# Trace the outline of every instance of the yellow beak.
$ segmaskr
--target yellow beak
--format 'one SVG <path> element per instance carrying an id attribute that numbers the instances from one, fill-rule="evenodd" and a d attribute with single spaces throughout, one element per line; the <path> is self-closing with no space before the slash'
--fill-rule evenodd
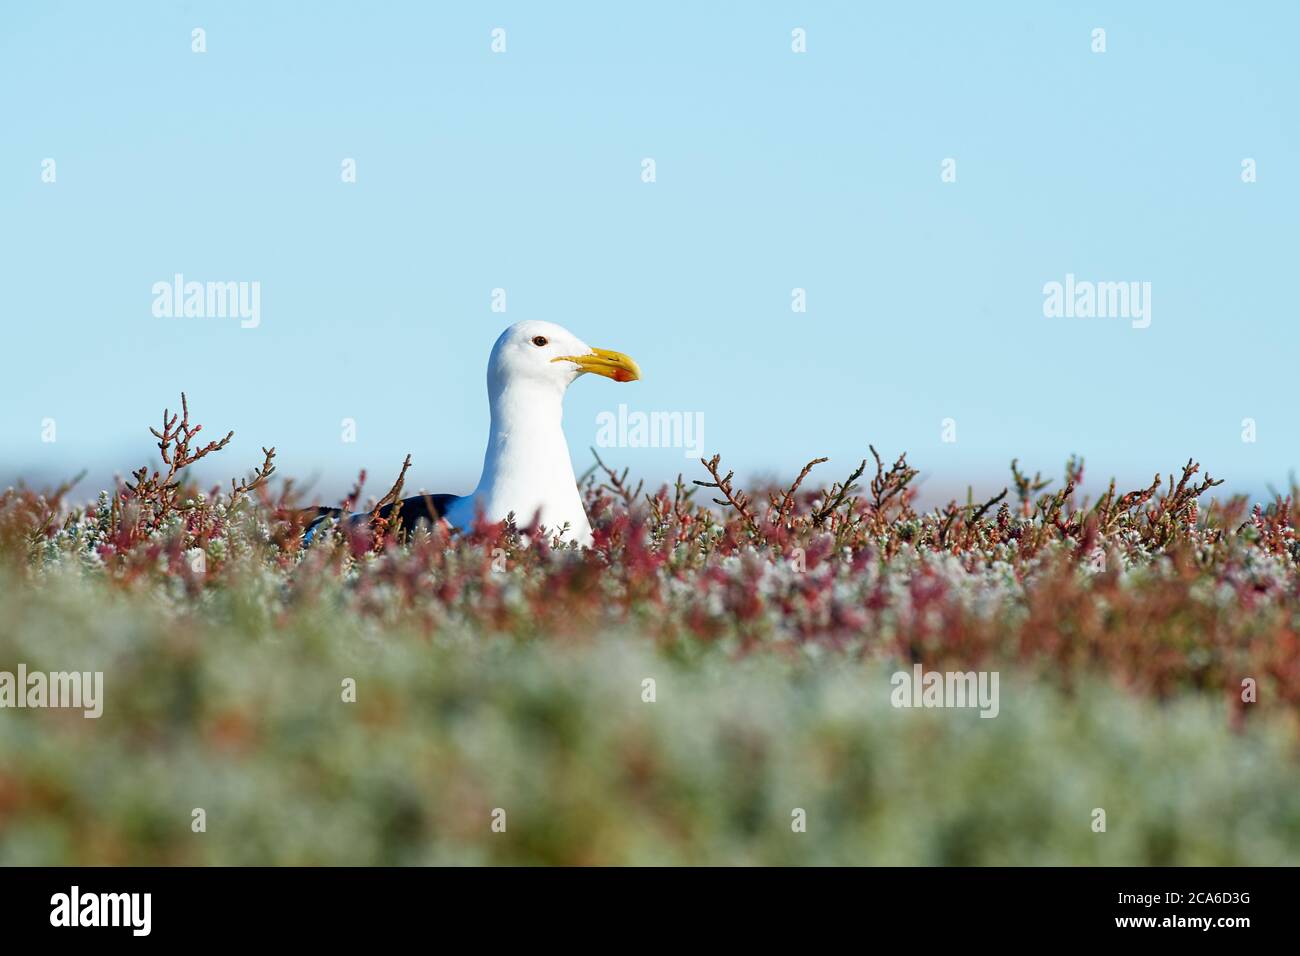
<path id="1" fill-rule="evenodd" d="M 553 362 L 564 361 L 573 362 L 585 372 L 590 372 L 607 377 L 619 382 L 637 381 L 641 378 L 640 370 L 636 362 L 630 357 L 622 353 L 610 350 L 595 348 L 590 355 L 576 356 L 563 356 L 552 359 Z"/>

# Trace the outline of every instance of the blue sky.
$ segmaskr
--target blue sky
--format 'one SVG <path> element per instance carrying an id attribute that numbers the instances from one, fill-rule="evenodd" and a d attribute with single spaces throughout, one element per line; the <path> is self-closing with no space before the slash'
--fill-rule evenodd
<path id="1" fill-rule="evenodd" d="M 1087 457 L 1090 477 L 1145 480 L 1194 456 L 1237 489 L 1261 493 L 1300 463 L 1291 366 L 1300 341 L 1296 303 L 1300 60 L 1289 47 L 1300 26 L 1295 4 L 868 3 L 444 4 L 440 3 L 7 3 L 0 15 L 0 265 L 6 357 L 0 370 L 0 481 L 49 479 L 89 467 L 84 493 L 153 455 L 146 429 L 184 388 L 198 419 L 237 436 L 206 477 L 239 473 L 275 444 L 281 469 L 335 494 L 364 466 L 385 489 L 406 451 L 413 453 L 412 487 L 465 493 L 478 477 L 487 423 L 483 362 L 501 327 L 524 318 L 548 319 L 640 361 L 644 382 L 578 381 L 566 401 L 566 432 L 580 472 L 603 410 L 702 412 L 705 443 L 741 475 L 791 475 L 809 457 L 831 455 L 826 481 L 875 447 L 888 456 L 906 449 L 934 492 L 1001 487 L 1011 457 L 1055 475 L 1071 451 Z M 1151 282 L 1151 327 L 1135 330 L 1126 319 L 1045 318 L 1043 285 L 1071 273 L 1081 280 Z M 261 323 L 153 316 L 151 286 L 178 273 L 197 281 L 259 281 Z M 702 473 L 679 449 L 610 448 L 602 455 L 652 480 Z M 507 289 L 507 314 L 490 311 L 492 289 Z M 791 52 L 793 28 L 807 30 L 807 53 Z M 793 288 L 807 289 L 807 312 L 791 312 Z M 207 53 L 191 52 L 192 28 L 205 29 Z M 491 52 L 491 30 L 506 29 L 506 53 Z M 1256 160 L 1258 182 L 1242 183 L 1242 159 Z M 956 159 L 957 182 L 940 182 L 944 159 Z M 343 159 L 356 159 L 357 182 L 341 181 Z M 1255 419 L 1258 440 L 1242 442 L 1242 419 Z M 356 442 L 342 442 L 342 419 L 356 420 Z M 1096 27 L 1106 30 L 1106 53 L 1091 52 Z M 56 182 L 41 182 L 44 159 L 56 160 Z M 640 178 L 645 157 L 656 160 L 656 182 Z M 943 442 L 943 419 L 956 421 L 956 442 Z M 56 422 L 57 441 L 41 441 L 44 420 Z"/>

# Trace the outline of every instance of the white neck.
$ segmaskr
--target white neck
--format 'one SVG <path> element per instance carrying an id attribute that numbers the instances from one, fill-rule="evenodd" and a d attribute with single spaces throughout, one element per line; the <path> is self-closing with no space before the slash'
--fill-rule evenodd
<path id="1" fill-rule="evenodd" d="M 590 545 L 590 528 L 578 489 L 562 426 L 563 387 L 546 382 L 524 381 L 511 383 L 490 394 L 491 424 L 481 478 L 473 495 L 456 503 L 448 515 L 454 525 L 466 528 L 474 519 L 474 508 L 481 508 L 487 521 L 502 521 L 513 511 L 518 526 L 527 527 L 540 510 L 541 521 L 551 533 L 567 522 L 570 528 L 563 538 Z"/>

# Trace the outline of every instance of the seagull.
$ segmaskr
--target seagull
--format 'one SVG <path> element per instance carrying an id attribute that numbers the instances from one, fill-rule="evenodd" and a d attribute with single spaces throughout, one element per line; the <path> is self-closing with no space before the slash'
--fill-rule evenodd
<path id="1" fill-rule="evenodd" d="M 621 352 L 590 347 L 566 329 L 549 321 L 527 320 L 508 327 L 497 339 L 489 355 L 486 378 L 491 420 L 481 477 L 471 495 L 423 494 L 384 506 L 378 516 L 388 518 L 395 509 L 401 514 L 401 526 L 409 532 L 421 521 L 445 520 L 456 530 L 470 529 L 480 512 L 488 522 L 502 522 L 512 513 L 521 524 L 537 518 L 552 533 L 567 525 L 566 539 L 588 548 L 592 541 L 591 526 L 582 501 L 562 427 L 562 401 L 569 385 L 587 372 L 625 383 L 642 378 L 637 362 Z M 321 507 L 304 534 L 308 543 L 320 522 L 343 515 L 342 509 Z M 350 514 L 350 521 L 364 521 L 370 513 Z"/>

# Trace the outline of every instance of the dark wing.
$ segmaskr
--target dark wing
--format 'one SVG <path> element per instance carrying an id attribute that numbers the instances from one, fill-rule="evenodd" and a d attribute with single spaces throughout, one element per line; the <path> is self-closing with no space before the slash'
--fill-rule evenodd
<path id="1" fill-rule="evenodd" d="M 421 521 L 432 524 L 445 515 L 450 507 L 459 497 L 447 494 L 436 495 L 423 495 L 407 498 L 379 509 L 378 516 L 387 520 L 396 508 L 399 511 L 403 533 L 408 535 Z"/>
<path id="2" fill-rule="evenodd" d="M 435 494 L 410 497 L 378 509 L 378 516 L 387 520 L 397 509 L 400 516 L 402 538 L 408 536 L 420 522 L 432 524 L 445 515 L 447 511 L 460 496 L 446 494 Z M 314 516 L 304 531 L 304 543 L 309 543 L 318 525 L 327 518 L 337 518 L 344 514 L 343 510 L 338 508 L 319 507 L 307 511 Z M 368 521 L 369 513 L 353 514 L 352 522 Z"/>

